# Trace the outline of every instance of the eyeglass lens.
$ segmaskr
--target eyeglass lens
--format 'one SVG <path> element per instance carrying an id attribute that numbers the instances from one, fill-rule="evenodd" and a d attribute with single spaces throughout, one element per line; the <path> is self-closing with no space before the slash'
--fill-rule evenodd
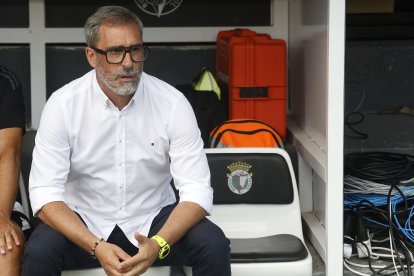
<path id="1" fill-rule="evenodd" d="M 122 63 L 126 55 L 126 53 L 130 53 L 131 59 L 135 62 L 141 62 L 145 60 L 147 55 L 147 53 L 146 49 L 142 46 L 131 46 L 133 47 L 125 48 L 116 48 L 108 49 L 106 53 L 107 61 L 110 63 Z"/>

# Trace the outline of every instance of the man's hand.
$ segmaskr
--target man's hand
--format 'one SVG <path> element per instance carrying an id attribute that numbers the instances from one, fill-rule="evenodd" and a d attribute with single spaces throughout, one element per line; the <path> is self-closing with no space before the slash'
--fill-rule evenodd
<path id="1" fill-rule="evenodd" d="M 139 250 L 138 254 L 121 263 L 119 267 L 120 271 L 124 271 L 130 268 L 131 270 L 123 275 L 127 276 L 133 276 L 140 275 L 147 271 L 150 267 L 155 261 L 157 259 L 160 248 L 156 241 L 150 239 L 138 233 L 135 233 L 135 238 L 138 242 Z"/>
<path id="2" fill-rule="evenodd" d="M 10 220 L 5 221 L 1 219 L 0 224 L 0 254 L 4 255 L 8 253 L 6 252 L 12 250 L 14 245 L 19 246 L 20 246 L 21 242 L 17 233 L 18 229 L 16 225 Z"/>
<path id="3" fill-rule="evenodd" d="M 100 263 L 102 267 L 105 271 L 107 275 L 112 275 L 116 276 L 121 275 L 125 275 L 124 273 L 131 271 L 132 266 L 122 266 L 121 268 L 121 263 L 131 258 L 129 255 L 116 245 L 106 242 L 102 242 L 97 245 L 95 252 L 95 255 Z"/>

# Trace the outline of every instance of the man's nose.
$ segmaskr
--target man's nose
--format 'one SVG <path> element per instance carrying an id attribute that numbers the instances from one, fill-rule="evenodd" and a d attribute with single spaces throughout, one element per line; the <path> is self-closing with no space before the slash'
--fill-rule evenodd
<path id="1" fill-rule="evenodd" d="M 126 67 L 131 67 L 131 66 L 133 62 L 132 57 L 130 52 L 126 52 L 125 55 L 123 62 L 122 60 L 122 65 Z"/>

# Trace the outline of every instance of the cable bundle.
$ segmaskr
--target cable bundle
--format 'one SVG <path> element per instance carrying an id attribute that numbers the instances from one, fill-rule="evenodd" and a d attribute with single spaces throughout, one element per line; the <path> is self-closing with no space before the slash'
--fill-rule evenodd
<path id="1" fill-rule="evenodd" d="M 414 157 L 409 155 L 399 153 L 377 152 L 370 152 L 366 153 L 353 153 L 345 155 L 345 175 L 351 175 L 366 180 L 389 185 L 393 184 L 395 185 L 403 183 L 408 184 L 414 177 Z"/>
<path id="2" fill-rule="evenodd" d="M 368 180 L 363 179 L 350 175 L 346 175 L 344 178 L 344 203 L 345 209 L 351 209 L 367 200 L 375 206 L 383 206 L 387 204 L 387 196 L 390 189 L 390 185 L 386 185 Z M 414 185 L 406 185 L 402 186 L 398 186 L 401 191 L 406 197 L 410 196 L 414 196 Z M 391 193 L 392 198 L 390 199 L 394 203 L 401 203 L 404 199 L 399 192 L 394 188 Z"/>
<path id="3" fill-rule="evenodd" d="M 353 246 L 357 248 L 359 257 L 366 257 L 368 261 L 367 267 L 372 271 L 373 275 L 406 275 L 412 275 L 412 270 L 414 246 L 414 220 L 414 157 L 409 155 L 383 152 L 370 152 L 368 153 L 353 153 L 345 156 L 344 201 L 346 216 L 356 216 L 354 220 L 346 219 L 344 233 L 346 240 L 351 242 Z M 351 268 L 351 266 L 361 267 L 361 265 L 355 264 L 350 259 L 344 258 L 344 266 L 358 275 L 368 275 Z M 379 267 L 371 265 L 371 260 L 383 259 L 388 265 Z M 373 250 L 377 247 L 388 250 L 389 254 L 379 254 Z M 389 248 L 383 247 L 388 244 Z"/>

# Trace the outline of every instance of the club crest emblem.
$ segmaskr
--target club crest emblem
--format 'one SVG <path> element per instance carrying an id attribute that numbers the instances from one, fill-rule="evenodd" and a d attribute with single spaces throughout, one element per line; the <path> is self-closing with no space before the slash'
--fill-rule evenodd
<path id="1" fill-rule="evenodd" d="M 253 174 L 248 172 L 251 168 L 251 165 L 248 164 L 243 162 L 236 162 L 231 164 L 227 167 L 230 172 L 231 173 L 227 174 L 228 180 L 228 186 L 231 191 L 236 194 L 240 195 L 244 194 L 248 192 L 252 186 L 252 178 Z"/>
<path id="2" fill-rule="evenodd" d="M 175 11 L 182 4 L 183 0 L 134 0 L 137 6 L 143 11 L 148 14 L 153 15 L 159 17 L 169 14 Z"/>

